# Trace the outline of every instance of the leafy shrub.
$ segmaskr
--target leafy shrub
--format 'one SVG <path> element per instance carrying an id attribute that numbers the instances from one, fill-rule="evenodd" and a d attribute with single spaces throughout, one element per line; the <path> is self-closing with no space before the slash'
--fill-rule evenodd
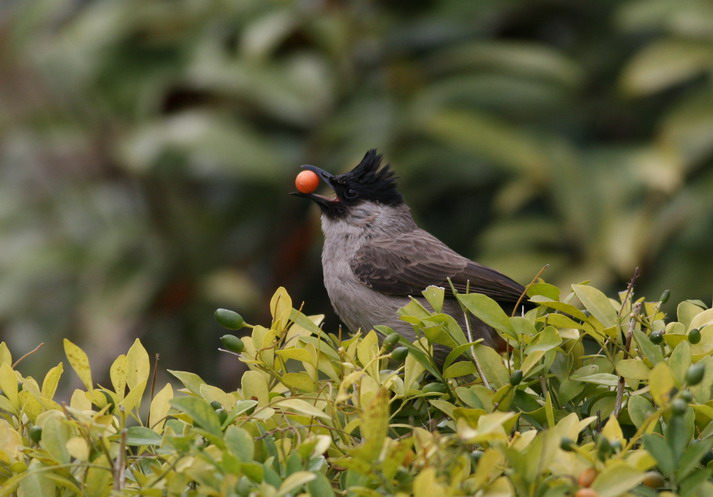
<path id="1" fill-rule="evenodd" d="M 697 300 L 679 303 L 676 321 L 667 322 L 658 302 L 635 299 L 631 290 L 612 300 L 591 285 L 575 285 L 564 299 L 557 287 L 541 282 L 529 286 L 529 297 L 539 305 L 522 316 L 508 317 L 491 299 L 479 294 L 458 294 L 464 311 L 492 325 L 510 346 L 503 355 L 470 339 L 451 317 L 440 313 L 444 290 L 432 287 L 400 311 L 421 336 L 415 343 L 378 338 L 387 328 L 342 338 L 319 328 L 321 316 L 308 316 L 295 309 L 285 289 L 279 289 L 271 299 L 272 326 L 255 325 L 239 347 L 239 359 L 249 366 L 237 391 L 225 392 L 190 372 L 170 371 L 183 384 L 176 393 L 170 383 L 158 389 L 152 384 L 149 355 L 138 340 L 111 365 L 109 387 L 94 384 L 86 353 L 68 340 L 64 342 L 66 358 L 85 388 L 75 389 L 68 404 L 53 400 L 65 366 L 59 362 L 40 382 L 17 371 L 8 347 L 0 344 L 0 494 L 26 496 L 190 495 L 265 496 L 313 495 L 318 497 L 402 495 L 429 496 L 594 496 L 713 495 L 709 463 L 712 458 L 713 311 Z M 435 342 L 453 348 L 443 365 L 434 362 L 428 351 Z"/>

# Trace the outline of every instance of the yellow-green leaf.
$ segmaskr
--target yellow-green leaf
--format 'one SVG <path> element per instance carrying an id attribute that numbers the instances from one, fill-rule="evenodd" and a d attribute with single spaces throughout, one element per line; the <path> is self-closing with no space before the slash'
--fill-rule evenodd
<path id="1" fill-rule="evenodd" d="M 89 447 L 86 440 L 81 437 L 76 436 L 69 439 L 66 444 L 67 450 L 71 456 L 78 460 L 83 461 L 87 461 L 89 454 Z"/>
<path id="2" fill-rule="evenodd" d="M 292 300 L 284 287 L 279 287 L 273 295 L 270 302 L 270 310 L 273 321 L 273 329 L 282 329 L 287 325 L 292 311 Z"/>
<path id="3" fill-rule="evenodd" d="M 307 471 L 299 471 L 294 473 L 293 473 L 284 480 L 280 486 L 276 495 L 276 497 L 281 497 L 297 489 L 303 485 L 315 479 L 315 474 Z"/>
<path id="4" fill-rule="evenodd" d="M 599 497 L 619 497 L 640 483 L 644 476 L 644 472 L 639 470 L 624 463 L 615 463 L 605 468 L 596 478 L 591 487 L 594 490 L 598 493 Z"/>
<path id="5" fill-rule="evenodd" d="M 12 365 L 12 355 L 10 351 L 5 342 L 0 342 L 0 364 L 5 364 Z"/>
<path id="6" fill-rule="evenodd" d="M 54 397 L 60 378 L 63 373 L 63 364 L 61 361 L 58 365 L 50 369 L 45 376 L 43 381 L 42 386 L 41 392 L 44 397 L 51 399 Z"/>
<path id="7" fill-rule="evenodd" d="M 649 377 L 649 385 L 652 396 L 657 405 L 661 406 L 666 404 L 669 398 L 670 392 L 674 385 L 674 379 L 670 367 L 664 362 L 658 362 L 651 371 Z"/>
<path id="8" fill-rule="evenodd" d="M 618 313 L 607 296 L 601 291 L 593 287 L 586 285 L 572 285 L 573 290 L 586 309 L 606 328 L 612 327 L 618 325 Z"/>
<path id="9" fill-rule="evenodd" d="M 330 416 L 318 408 L 304 400 L 295 398 L 288 398 L 275 403 L 273 407 L 278 407 L 286 410 L 293 411 L 306 416 L 317 417 L 325 419 L 330 419 Z"/>
<path id="10" fill-rule="evenodd" d="M 127 381 L 127 369 L 128 367 L 126 355 L 122 354 L 115 359 L 110 368 L 110 379 L 115 392 L 121 400 L 124 398 Z"/>
<path id="11" fill-rule="evenodd" d="M 241 377 L 242 393 L 246 399 L 254 399 L 258 401 L 258 405 L 263 406 L 269 402 L 269 395 L 267 379 L 264 373 L 256 371 L 246 371 Z"/>
<path id="12" fill-rule="evenodd" d="M 130 390 L 138 385 L 147 383 L 149 378 L 150 370 L 150 363 L 148 353 L 137 338 L 130 348 L 127 354 L 127 378 L 126 380 Z"/>
<path id="13" fill-rule="evenodd" d="M 0 388 L 11 404 L 15 411 L 19 410 L 18 391 L 18 379 L 16 373 L 9 364 L 4 363 L 0 365 Z"/>
<path id="14" fill-rule="evenodd" d="M 378 378 L 378 361 L 373 359 L 377 357 L 379 349 L 378 338 L 376 332 L 372 330 L 365 336 L 357 346 L 357 356 L 362 365 L 373 378 Z"/>
<path id="15" fill-rule="evenodd" d="M 649 378 L 650 370 L 642 360 L 636 359 L 623 359 L 616 363 L 616 367 L 617 373 L 625 378 L 630 379 L 643 380 Z"/>
<path id="16" fill-rule="evenodd" d="M 314 392 L 316 389 L 314 381 L 309 374 L 302 372 L 295 373 L 286 373 L 281 378 L 282 383 L 289 388 L 300 390 L 306 392 Z"/>
<path id="17" fill-rule="evenodd" d="M 154 397 L 151 402 L 149 413 L 149 417 L 150 423 L 149 427 L 158 433 L 162 433 L 165 422 L 165 419 L 170 409 L 170 402 L 173 397 L 173 390 L 171 384 L 167 383 Z"/>
<path id="18" fill-rule="evenodd" d="M 67 339 L 65 338 L 63 342 L 65 354 L 70 364 L 81 380 L 87 390 L 91 390 L 93 387 L 92 377 L 88 357 L 86 353 L 79 347 Z"/>

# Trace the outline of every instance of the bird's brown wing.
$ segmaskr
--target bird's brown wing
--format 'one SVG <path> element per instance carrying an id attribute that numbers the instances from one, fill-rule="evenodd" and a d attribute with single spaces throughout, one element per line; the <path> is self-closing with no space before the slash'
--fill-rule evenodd
<path id="1" fill-rule="evenodd" d="M 433 236 L 422 230 L 415 230 L 388 238 L 374 239 L 359 249 L 350 263 L 351 268 L 359 280 L 367 286 L 383 294 L 405 296 L 418 295 L 429 285 L 442 286 L 451 294 L 448 277 L 459 292 L 465 292 L 467 287 L 471 292 L 485 294 L 501 303 L 516 303 L 523 291 L 523 287 L 503 274 L 462 257 Z"/>

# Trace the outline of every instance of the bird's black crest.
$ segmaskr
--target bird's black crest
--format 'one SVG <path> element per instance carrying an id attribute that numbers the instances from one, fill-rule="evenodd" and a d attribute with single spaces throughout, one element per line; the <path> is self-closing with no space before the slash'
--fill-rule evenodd
<path id="1" fill-rule="evenodd" d="M 352 170 L 336 177 L 333 183 L 334 187 L 341 186 L 345 193 L 350 189 L 358 194 L 358 198 L 382 203 L 388 205 L 398 205 L 404 202 L 396 187 L 396 177 L 388 164 L 381 166 L 383 156 L 377 153 L 376 149 L 371 149 L 365 155 L 359 164 Z M 338 191 L 344 200 L 348 200 L 349 195 Z"/>

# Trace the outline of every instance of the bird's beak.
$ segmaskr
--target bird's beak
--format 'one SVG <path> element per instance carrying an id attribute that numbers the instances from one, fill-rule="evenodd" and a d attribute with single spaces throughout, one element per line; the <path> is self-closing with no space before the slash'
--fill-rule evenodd
<path id="1" fill-rule="evenodd" d="M 336 198 L 330 198 L 314 193 L 290 192 L 291 195 L 307 198 L 314 201 L 322 207 L 326 207 L 340 201 Z M 326 183 L 330 186 L 332 186 L 332 180 L 336 177 L 332 174 L 322 169 L 312 165 L 301 165 L 302 169 L 310 170 L 316 173 L 322 181 Z"/>

